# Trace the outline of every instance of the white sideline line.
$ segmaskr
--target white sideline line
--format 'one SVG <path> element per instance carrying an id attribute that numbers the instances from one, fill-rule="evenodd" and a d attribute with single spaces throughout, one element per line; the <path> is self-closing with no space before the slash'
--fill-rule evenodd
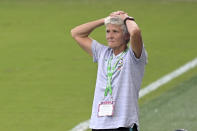
<path id="1" fill-rule="evenodd" d="M 139 94 L 139 98 L 141 98 L 147 94 L 155 90 L 161 86 L 165 84 L 175 78 L 186 72 L 191 69 L 197 66 L 197 58 L 195 58 L 195 59 L 189 62 L 172 72 L 166 75 L 154 82 L 144 88 L 140 90 Z M 88 121 L 85 121 L 79 124 L 69 131 L 84 131 L 88 129 L 89 127 L 90 120 L 86 120 Z"/>
<path id="2" fill-rule="evenodd" d="M 161 85 L 165 84 L 175 78 L 186 72 L 191 69 L 195 67 L 196 65 L 197 67 L 197 58 L 195 58 L 195 59 L 187 63 L 174 71 L 166 75 L 154 82 L 144 88 L 140 90 L 139 94 L 139 98 L 140 98 L 153 91 L 160 87 Z"/>
<path id="3" fill-rule="evenodd" d="M 90 120 L 88 120 L 83 122 L 82 122 L 75 127 L 71 130 L 69 131 L 84 131 L 88 129 L 89 127 Z"/>

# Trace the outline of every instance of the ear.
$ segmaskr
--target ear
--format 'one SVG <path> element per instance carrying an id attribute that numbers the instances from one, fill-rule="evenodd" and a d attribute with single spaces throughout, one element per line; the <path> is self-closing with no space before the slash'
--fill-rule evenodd
<path id="1" fill-rule="evenodd" d="M 130 39 L 130 34 L 128 33 L 126 33 L 125 35 L 125 39 L 128 43 Z"/>

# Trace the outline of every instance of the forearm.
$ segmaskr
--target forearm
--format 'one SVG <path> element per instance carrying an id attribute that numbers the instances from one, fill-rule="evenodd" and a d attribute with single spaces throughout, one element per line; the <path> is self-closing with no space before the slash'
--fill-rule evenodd
<path id="1" fill-rule="evenodd" d="M 71 30 L 71 34 L 72 36 L 80 46 L 83 49 L 89 54 L 92 56 L 92 40 L 93 39 L 89 38 L 89 34 L 96 28 L 104 24 L 104 19 L 105 18 L 101 19 L 90 22 L 80 25 Z"/>
<path id="2" fill-rule="evenodd" d="M 126 23 L 127 28 L 131 38 L 130 37 L 131 41 L 131 46 L 137 58 L 139 58 L 141 55 L 143 45 L 141 33 L 140 29 L 136 23 L 135 21 L 127 20 Z"/>
<path id="3" fill-rule="evenodd" d="M 97 20 L 83 24 L 78 26 L 71 30 L 72 37 L 82 37 L 80 38 L 88 37 L 91 32 L 96 28 L 104 24 L 104 18 Z"/>

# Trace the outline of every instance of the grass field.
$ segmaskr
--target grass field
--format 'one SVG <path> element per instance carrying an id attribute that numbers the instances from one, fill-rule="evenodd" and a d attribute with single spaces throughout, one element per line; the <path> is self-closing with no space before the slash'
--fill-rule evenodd
<path id="1" fill-rule="evenodd" d="M 197 8 L 197 2 L 193 0 L 152 0 L 148 1 L 142 0 L 137 1 L 131 0 L 77 0 L 73 1 L 69 0 L 47 0 L 43 1 L 39 0 L 0 0 L 0 58 L 1 62 L 0 67 L 0 130 L 5 131 L 65 131 L 70 129 L 80 122 L 89 119 L 90 115 L 95 82 L 97 65 L 92 63 L 92 59 L 79 48 L 70 35 L 70 30 L 74 27 L 85 22 L 107 16 L 111 12 L 117 10 L 123 10 L 134 16 L 142 31 L 144 42 L 149 55 L 149 63 L 146 68 L 146 72 L 142 88 L 157 79 L 196 57 L 197 46 L 196 42 L 197 26 L 196 27 L 197 20 L 196 16 Z M 155 101 L 164 92 L 168 92 L 170 87 L 176 87 L 175 90 L 180 87 L 177 84 L 191 78 L 197 74 L 197 70 L 171 82 L 159 91 L 148 96 L 141 100 L 141 107 L 150 101 Z M 105 27 L 100 27 L 91 36 L 101 42 L 106 43 L 105 38 Z M 149 119 L 148 116 L 141 119 L 142 123 L 142 131 L 145 126 L 145 121 Z M 155 121 L 161 118 L 155 117 Z M 160 101 L 165 101 L 162 97 Z M 153 103 L 153 108 L 157 105 Z M 195 89 L 191 88 L 191 91 Z"/>
<path id="2" fill-rule="evenodd" d="M 145 103 L 141 105 L 140 109 L 141 109 L 140 113 L 141 121 L 141 129 L 145 131 L 157 131 L 159 128 L 159 131 L 175 131 L 175 129 L 186 129 L 189 131 L 195 131 L 197 128 L 197 124 L 196 126 L 197 120 L 197 111 L 196 113 L 197 105 L 194 103 L 197 103 L 197 98 L 196 94 L 197 88 L 197 75 L 196 75 L 178 84 L 170 90 L 167 91 L 160 96 Z"/>

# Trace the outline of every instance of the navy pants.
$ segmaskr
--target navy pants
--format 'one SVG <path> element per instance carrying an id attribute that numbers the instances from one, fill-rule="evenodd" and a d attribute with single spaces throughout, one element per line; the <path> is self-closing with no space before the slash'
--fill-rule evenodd
<path id="1" fill-rule="evenodd" d="M 133 128 L 127 128 L 123 127 L 115 129 L 92 129 L 92 131 L 137 131 L 137 127 L 138 126 L 134 125 Z"/>

